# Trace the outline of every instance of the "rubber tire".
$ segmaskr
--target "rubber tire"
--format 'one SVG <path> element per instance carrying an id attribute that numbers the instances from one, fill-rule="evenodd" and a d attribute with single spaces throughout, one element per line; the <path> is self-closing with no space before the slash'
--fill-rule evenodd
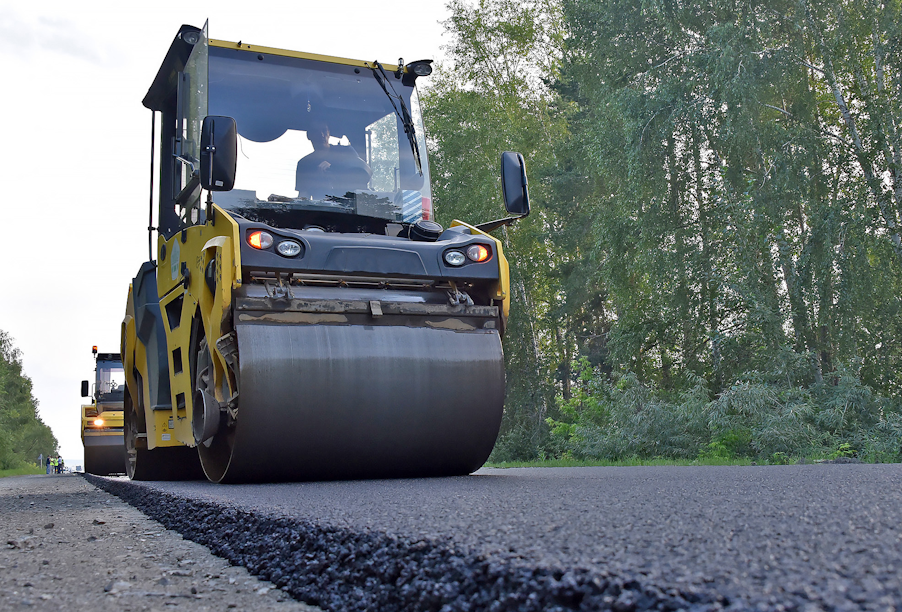
<path id="1" fill-rule="evenodd" d="M 203 473 L 208 480 L 215 482 L 221 480 L 228 467 L 232 449 L 234 429 L 230 430 L 226 424 L 224 417 L 220 422 L 219 430 L 207 444 L 198 444 L 197 449 Z M 212 366 L 211 355 L 202 330 L 202 324 L 200 318 L 195 318 L 192 331 L 191 352 L 192 358 L 189 364 L 191 379 L 195 381 L 193 392 L 197 390 L 203 385 L 206 392 L 215 393 L 213 389 L 208 387 L 198 372 Z"/>

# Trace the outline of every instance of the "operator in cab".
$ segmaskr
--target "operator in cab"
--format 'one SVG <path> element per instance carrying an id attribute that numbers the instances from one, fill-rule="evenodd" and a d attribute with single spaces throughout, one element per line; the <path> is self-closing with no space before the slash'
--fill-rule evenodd
<path id="1" fill-rule="evenodd" d="M 322 199 L 327 196 L 343 196 L 349 191 L 366 188 L 372 175 L 372 170 L 352 146 L 331 145 L 330 140 L 331 135 L 328 125 L 322 121 L 313 121 L 307 131 L 307 138 L 311 141 L 314 151 L 302 158 L 297 164 L 296 177 L 296 187 L 299 198 Z"/>

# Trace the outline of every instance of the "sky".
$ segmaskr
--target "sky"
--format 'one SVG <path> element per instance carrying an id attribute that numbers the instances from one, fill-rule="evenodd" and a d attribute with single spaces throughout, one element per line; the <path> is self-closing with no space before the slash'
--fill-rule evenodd
<path id="1" fill-rule="evenodd" d="M 80 465 L 84 454 L 80 437 L 80 381 L 94 377 L 93 345 L 101 352 L 118 352 L 129 283 L 148 256 L 148 215 L 151 113 L 140 103 L 181 24 L 200 26 L 208 19 L 210 38 L 387 63 L 442 58 L 443 46 L 450 43 L 441 23 L 450 16 L 443 0 L 392 0 L 388 3 L 353 0 L 240 1 L 148 2 L 47 0 L 39 2 L 0 2 L 0 106 L 5 144 L 0 149 L 0 328 L 10 334 L 21 353 L 25 373 L 32 381 L 41 419 L 52 428 L 68 465 Z"/>

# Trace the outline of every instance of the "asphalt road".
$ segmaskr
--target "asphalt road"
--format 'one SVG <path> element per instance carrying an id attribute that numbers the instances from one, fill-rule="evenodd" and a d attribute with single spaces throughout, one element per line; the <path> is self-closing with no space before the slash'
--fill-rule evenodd
<path id="1" fill-rule="evenodd" d="M 103 478 L 101 485 L 140 507 L 151 516 L 283 587 L 295 596 L 328 609 L 433 610 L 547 610 L 612 609 L 621 612 L 645 609 L 747 610 L 902 610 L 902 464 L 809 465 L 730 467 L 656 467 L 483 470 L 467 478 L 223 486 L 200 482 L 138 484 Z"/>

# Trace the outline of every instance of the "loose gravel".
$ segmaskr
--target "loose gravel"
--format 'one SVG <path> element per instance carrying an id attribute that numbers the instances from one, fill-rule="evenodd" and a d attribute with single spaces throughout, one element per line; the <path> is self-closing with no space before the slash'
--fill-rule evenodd
<path id="1" fill-rule="evenodd" d="M 44 475 L 0 478 L 0 527 L 4 545 L 0 551 L 0 610 L 97 611 L 232 610 L 313 612 L 317 609 L 294 600 L 270 583 L 254 578 L 247 571 L 213 555 L 203 546 L 185 539 L 118 499 L 74 475 Z"/>

